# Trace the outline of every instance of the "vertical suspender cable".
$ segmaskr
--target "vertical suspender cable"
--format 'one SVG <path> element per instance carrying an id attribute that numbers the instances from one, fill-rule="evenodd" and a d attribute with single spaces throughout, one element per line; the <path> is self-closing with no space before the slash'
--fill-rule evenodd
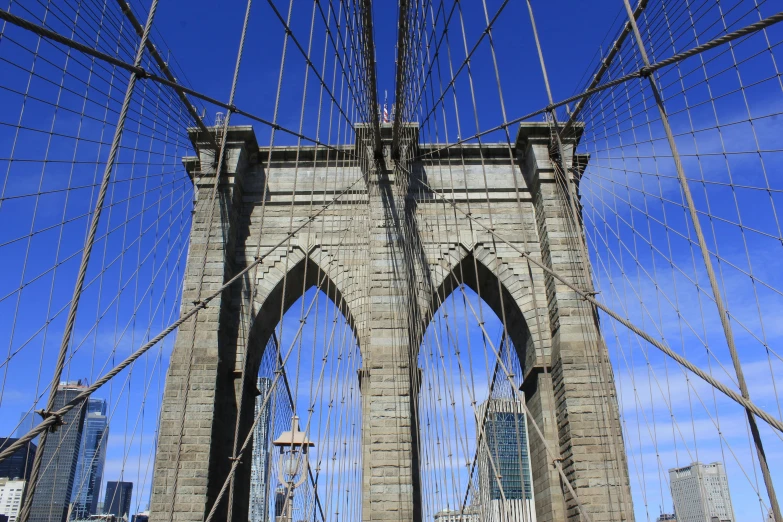
<path id="1" fill-rule="evenodd" d="M 360 10 L 362 17 L 362 30 L 361 34 L 367 78 L 365 87 L 368 91 L 370 107 L 369 113 L 370 121 L 372 125 L 373 149 L 376 158 L 380 157 L 382 150 L 378 109 L 375 63 L 375 52 L 372 17 L 372 1 L 366 0 L 360 4 Z"/>
<path id="2" fill-rule="evenodd" d="M 609 69 L 614 59 L 619 52 L 625 39 L 632 29 L 630 22 L 627 22 L 619 35 L 609 50 L 605 58 L 601 59 L 601 64 L 585 91 L 589 91 L 598 86 L 604 75 Z M 561 140 L 569 130 L 584 107 L 590 96 L 586 96 L 579 99 L 570 114 L 568 119 L 565 123 L 560 131 Z M 640 0 L 633 13 L 634 18 L 638 18 L 647 6 L 648 0 Z"/>
<path id="3" fill-rule="evenodd" d="M 230 119 L 232 114 L 235 95 L 252 3 L 252 0 L 247 0 L 246 8 L 232 81 L 229 99 L 229 107 L 223 122 L 219 149 L 215 151 L 215 178 L 210 197 L 209 208 L 204 245 L 204 251 L 199 269 L 197 296 L 196 302 L 202 302 L 203 281 L 209 252 L 209 246 L 215 211 L 216 204 L 224 158 Z M 174 475 L 169 515 L 168 520 L 172 521 L 174 517 L 174 510 L 177 494 L 178 479 L 187 409 L 195 346 L 196 334 L 198 323 L 198 314 L 194 314 L 193 319 L 193 327 L 191 331 L 189 359 L 184 385 L 183 400 L 174 469 Z"/>
<path id="4" fill-rule="evenodd" d="M 526 0 L 533 34 L 539 59 L 549 105 L 548 112 L 551 117 L 555 132 L 553 133 L 557 146 L 559 166 L 565 181 L 571 216 L 581 259 L 580 267 L 584 278 L 583 285 L 588 292 L 592 290 L 592 280 L 590 268 L 590 261 L 577 202 L 577 194 L 574 180 L 567 167 L 565 152 L 558 123 L 543 53 L 530 0 Z M 609 362 L 607 350 L 601 350 L 602 343 L 600 337 L 595 341 L 598 346 L 597 355 L 601 384 L 608 399 L 614 394 L 609 382 L 612 376 L 611 367 L 607 368 Z M 615 461 L 619 466 L 624 455 L 620 455 L 619 449 L 622 443 L 622 433 L 617 433 L 614 425 L 611 421 L 608 427 L 609 435 L 614 452 Z M 591 305 L 591 314 L 596 332 L 600 333 L 600 328 L 597 309 Z M 621 483 L 621 504 L 630 504 L 630 500 L 625 497 L 625 491 Z M 613 409 L 610 404 L 608 413 L 611 417 Z M 635 21 L 633 12 L 630 17 Z M 622 470 L 617 470 L 621 474 Z"/>
<path id="5" fill-rule="evenodd" d="M 623 0 L 634 34 L 637 45 L 647 71 L 643 76 L 647 76 L 672 154 L 679 183 L 683 192 L 705 266 L 721 323 L 737 377 L 741 394 L 744 399 L 751 400 L 741 364 L 738 355 L 732 328 L 723 301 L 708 249 L 693 198 L 691 194 L 661 95 L 649 69 L 650 64 L 640 32 L 628 0 Z M 746 413 L 774 517 L 776 522 L 783 522 L 759 430 L 753 413 L 746 407 Z"/>
<path id="6" fill-rule="evenodd" d="M 83 252 L 58 356 L 50 387 L 50 392 L 46 407 L 41 414 L 44 418 L 51 415 L 74 328 L 76 316 L 93 247 L 95 242 L 97 231 L 111 176 L 118 151 L 126 118 L 129 110 L 134 87 L 139 76 L 135 70 L 130 75 L 100 187 L 92 219 Z M 27 522 L 29 517 L 42 463 L 48 432 L 44 431 L 40 436 L 39 448 L 36 453 L 22 509 L 18 521 Z M 134 67 L 140 67 L 159 0 L 152 0 L 142 36 L 138 45 L 134 63 Z"/>
<path id="7" fill-rule="evenodd" d="M 207 128 L 202 119 L 183 91 L 175 89 L 175 91 L 191 117 L 217 151 L 218 145 L 211 132 Z M 162 73 L 171 82 L 176 82 L 176 78 L 172 73 L 166 62 L 161 56 L 151 39 L 147 38 L 146 44 L 151 56 Z M 116 0 L 120 8 L 133 27 L 137 34 L 141 37 L 143 34 L 143 28 L 133 13 L 130 6 L 126 0 Z"/>

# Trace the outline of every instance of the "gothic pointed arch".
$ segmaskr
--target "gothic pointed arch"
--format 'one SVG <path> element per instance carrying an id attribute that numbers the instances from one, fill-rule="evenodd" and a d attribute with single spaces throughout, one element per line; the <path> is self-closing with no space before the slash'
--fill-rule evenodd
<path id="1" fill-rule="evenodd" d="M 304 248 L 296 245 L 269 255 L 261 265 L 258 278 L 256 294 L 253 298 L 254 315 L 248 345 L 254 347 L 247 355 L 248 371 L 256 370 L 268 341 L 282 317 L 297 300 L 310 288 L 317 287 L 325 294 L 344 316 L 360 346 L 360 338 L 356 316 L 353 312 L 354 305 L 358 310 L 356 282 L 347 269 L 326 250 L 319 246 Z M 239 358 L 237 370 L 241 371 Z"/>
<path id="2" fill-rule="evenodd" d="M 247 353 L 237 352 L 234 371 L 234 391 L 237 403 L 252 403 L 258 393 L 255 379 L 266 349 L 277 346 L 279 339 L 269 342 L 283 318 L 295 303 L 306 296 L 308 290 L 314 288 L 326 295 L 343 316 L 358 345 L 360 337 L 357 331 L 357 322 L 351 308 L 356 296 L 353 279 L 346 273 L 346 269 L 327 252 L 319 246 L 304 247 L 298 243 L 293 245 L 280 248 L 268 254 L 259 266 L 255 288 L 256 292 L 252 299 L 252 313 L 247 340 L 244 345 L 237 343 L 239 351 L 246 345 Z M 250 468 L 249 463 L 241 463 L 236 471 L 235 482 L 243 485 L 235 489 L 234 505 L 242 514 L 249 510 Z M 239 416 L 239 432 L 244 434 L 251 431 L 255 415 L 254 408 L 237 408 Z M 279 347 L 282 358 L 290 350 L 290 342 L 284 340 Z M 240 379 L 244 370 L 245 379 Z"/>
<path id="3" fill-rule="evenodd" d="M 461 243 L 456 248 L 450 249 L 442 264 L 436 266 L 432 271 L 433 289 L 424 318 L 422 331 L 424 331 L 439 307 L 463 284 L 475 292 L 507 326 L 509 336 L 526 371 L 534 366 L 542 364 L 551 340 L 542 308 L 547 303 L 543 298 L 533 299 L 532 281 L 527 273 L 520 273 L 519 267 L 504 263 L 492 248 L 481 243 L 468 247 Z M 542 289 L 536 288 L 540 295 Z"/>

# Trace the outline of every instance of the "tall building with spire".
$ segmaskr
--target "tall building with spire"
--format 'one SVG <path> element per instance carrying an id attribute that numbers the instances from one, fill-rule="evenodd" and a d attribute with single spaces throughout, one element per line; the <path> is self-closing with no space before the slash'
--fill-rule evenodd
<path id="1" fill-rule="evenodd" d="M 484 434 L 477 430 L 477 440 L 479 440 L 479 503 L 482 511 L 480 520 L 490 522 L 536 522 L 535 506 L 533 493 L 527 425 L 523 404 L 518 400 L 502 398 L 490 399 L 479 405 L 478 412 L 478 421 L 483 422 Z"/>
<path id="2" fill-rule="evenodd" d="M 107 404 L 106 400 L 90 398 L 88 401 L 79 458 L 72 496 L 73 508 L 71 518 L 86 519 L 91 515 L 96 514 L 99 500 L 105 462 L 109 428 L 106 414 Z"/>

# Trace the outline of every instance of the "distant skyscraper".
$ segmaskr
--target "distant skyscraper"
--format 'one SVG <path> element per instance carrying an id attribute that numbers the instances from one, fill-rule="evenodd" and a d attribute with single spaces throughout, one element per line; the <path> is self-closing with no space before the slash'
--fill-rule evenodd
<path id="1" fill-rule="evenodd" d="M 20 414 L 20 422 L 15 434 L 16 438 L 20 438 L 29 432 L 37 423 L 36 421 L 40 422 L 41 418 L 32 412 L 24 412 Z M 37 444 L 38 436 L 32 440 Z"/>
<path id="2" fill-rule="evenodd" d="M 716 462 L 709 464 L 703 464 L 696 462 L 688 466 L 669 470 L 671 492 L 674 505 L 677 522 L 699 522 L 710 521 L 714 518 L 722 522 L 726 521 L 735 522 L 734 514 L 729 491 L 727 477 L 722 463 Z"/>
<path id="3" fill-rule="evenodd" d="M 84 519 L 97 512 L 108 440 L 108 421 L 106 415 L 107 404 L 104 399 L 88 399 L 79 459 L 72 497 L 72 518 Z"/>
<path id="4" fill-rule="evenodd" d="M 0 515 L 6 515 L 8 522 L 15 522 L 21 508 L 23 494 L 26 483 L 24 480 L 12 480 L 5 478 L 0 478 Z"/>
<path id="5" fill-rule="evenodd" d="M 86 408 L 82 406 L 71 409 L 63 418 L 65 424 L 52 433 L 48 434 L 45 447 L 38 451 L 43 451 L 41 473 L 33 496 L 29 522 L 60 522 L 66 520 L 76 471 Z M 54 410 L 60 409 L 85 389 L 78 381 L 59 384 L 54 403 Z"/>
<path id="6" fill-rule="evenodd" d="M 32 442 L 28 442 L 26 445 L 19 449 L 12 455 L 0 463 L 0 478 L 17 479 L 28 480 L 30 475 L 37 448 Z M 0 439 L 0 448 L 4 448 L 12 444 L 18 440 L 17 438 Z"/>
<path id="7" fill-rule="evenodd" d="M 484 431 L 485 435 L 479 450 L 479 503 L 484 511 L 481 520 L 496 522 L 536 522 L 536 517 L 533 493 L 526 419 L 522 403 L 512 399 L 491 399 L 481 404 L 478 409 L 479 421 L 485 418 Z M 501 477 L 499 482 L 492 467 L 492 463 Z M 505 505 L 502 499 L 504 495 L 506 500 Z"/>
<path id="8" fill-rule="evenodd" d="M 268 401 L 262 413 L 261 409 L 264 400 L 271 387 L 271 379 L 259 377 L 257 384 L 259 394 L 255 400 L 255 416 L 257 417 L 261 414 L 254 431 L 254 436 L 251 469 L 250 500 L 250 509 L 249 518 L 250 522 L 267 522 L 269 513 L 268 499 L 269 477 L 269 464 L 270 458 L 269 445 L 271 402 Z"/>
<path id="9" fill-rule="evenodd" d="M 275 491 L 274 504 L 274 508 L 275 518 L 281 517 L 283 514 L 287 495 L 287 491 L 285 487 L 279 484 Z"/>
<path id="10" fill-rule="evenodd" d="M 116 516 L 118 520 L 122 519 L 129 520 L 133 486 L 133 482 L 126 482 L 108 481 L 106 489 L 106 493 L 104 501 L 104 512 L 108 514 L 112 514 Z"/>

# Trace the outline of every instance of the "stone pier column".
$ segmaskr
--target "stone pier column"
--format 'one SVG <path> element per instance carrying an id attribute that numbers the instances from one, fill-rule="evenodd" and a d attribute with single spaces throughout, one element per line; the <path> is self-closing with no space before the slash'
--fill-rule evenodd
<path id="1" fill-rule="evenodd" d="M 633 520 L 628 472 L 613 378 L 606 350 L 590 306 L 577 294 L 551 276 L 546 276 L 546 285 L 552 343 L 549 373 L 541 375 L 526 393 L 533 396 L 529 403 L 532 412 L 539 415 L 550 436 L 550 447 L 556 450 L 565 474 L 594 522 L 613 522 Z M 550 129 L 548 123 L 528 124 L 520 126 L 517 144 L 522 170 L 533 199 L 543 262 L 556 272 L 589 291 L 592 283 L 584 278 L 583 267 L 590 261 L 583 257 L 576 241 L 581 241 L 581 224 L 576 231 L 570 224 L 569 203 L 561 197 L 550 157 Z M 534 447 L 537 437 L 530 436 L 532 459 L 538 460 L 538 482 L 534 483 L 539 521 L 560 520 L 557 496 L 565 499 L 565 519 L 575 522 L 580 520 L 577 504 L 563 484 L 558 495 L 551 484 L 558 476 L 542 447 Z M 582 171 L 570 168 L 576 157 L 584 169 L 587 159 L 574 156 L 576 140 L 564 142 L 566 164 L 573 182 L 577 184 Z M 554 412 L 557 426 L 552 426 L 552 420 L 547 411 Z M 539 506 L 539 501 L 552 502 L 551 506 Z M 539 487 L 546 491 L 548 498 L 542 498 Z M 575 127 L 578 139 L 581 128 Z M 576 202 L 577 212 L 582 210 Z"/>
<path id="2" fill-rule="evenodd" d="M 392 161 L 371 162 L 367 172 L 370 220 L 369 243 L 369 293 L 367 305 L 368 324 L 363 349 L 363 368 L 360 373 L 362 398 L 363 472 L 362 522 L 381 520 L 410 522 L 421 521 L 420 477 L 418 459 L 418 437 L 417 406 L 419 377 L 416 359 L 417 348 L 415 331 L 420 322 L 415 293 L 417 286 L 408 250 L 410 241 L 405 219 L 405 199 L 408 187 L 401 186 L 395 178 Z M 382 128 L 385 143 L 390 137 L 391 128 Z"/>
<path id="3" fill-rule="evenodd" d="M 179 328 L 167 375 L 161 412 L 150 509 L 152 520 L 202 521 L 210 509 L 230 469 L 237 409 L 235 373 L 237 313 L 231 302 L 239 288 L 227 290 L 198 314 L 195 335 L 193 321 L 187 321 Z M 196 197 L 182 300 L 182 309 L 189 309 L 198 296 L 199 276 L 206 248 L 207 260 L 203 278 L 202 297 L 212 294 L 240 269 L 235 262 L 235 254 L 240 238 L 243 174 L 252 154 L 257 153 L 258 147 L 251 127 L 231 127 L 227 141 L 226 155 L 208 242 L 207 237 L 210 197 L 215 181 L 214 152 L 197 130 L 191 130 L 190 137 L 201 156 L 183 159 L 194 184 Z M 247 520 L 247 504 L 236 509 L 245 511 L 235 520 Z M 217 519 L 226 520 L 224 499 Z"/>

